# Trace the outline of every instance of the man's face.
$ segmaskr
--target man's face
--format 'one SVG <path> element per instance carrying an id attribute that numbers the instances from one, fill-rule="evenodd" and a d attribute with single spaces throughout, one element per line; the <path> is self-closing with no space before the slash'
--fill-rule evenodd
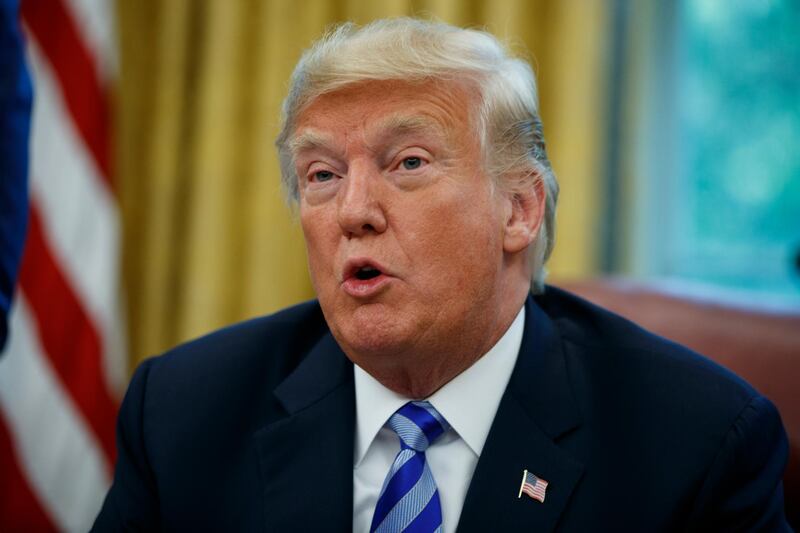
<path id="1" fill-rule="evenodd" d="M 435 83 L 365 82 L 319 97 L 300 114 L 291 142 L 300 191 L 300 215 L 307 246 L 311 276 L 325 317 L 336 339 L 351 359 L 375 375 L 404 365 L 416 357 L 444 357 L 460 345 L 491 335 L 502 293 L 504 221 L 510 207 L 504 195 L 493 190 L 489 176 L 485 173 L 475 122 L 470 113 L 476 109 L 476 96 L 460 85 Z M 487 350 L 490 346 L 465 346 L 465 350 Z"/>

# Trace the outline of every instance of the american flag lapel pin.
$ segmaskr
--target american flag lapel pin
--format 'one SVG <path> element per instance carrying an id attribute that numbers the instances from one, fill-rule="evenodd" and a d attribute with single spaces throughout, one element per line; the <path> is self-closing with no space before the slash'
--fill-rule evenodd
<path id="1" fill-rule="evenodd" d="M 525 470 L 524 470 L 519 492 L 518 497 L 519 500 L 524 492 L 529 497 L 538 501 L 544 504 L 546 490 L 548 485 L 548 482 Z"/>

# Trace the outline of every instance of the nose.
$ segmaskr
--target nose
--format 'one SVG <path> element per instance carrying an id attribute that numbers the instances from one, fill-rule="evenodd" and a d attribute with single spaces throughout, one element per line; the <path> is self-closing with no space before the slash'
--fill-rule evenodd
<path id="1" fill-rule="evenodd" d="M 381 199 L 381 188 L 378 171 L 370 169 L 367 165 L 351 165 L 347 176 L 339 191 L 338 204 L 338 222 L 343 232 L 348 238 L 362 236 L 372 233 L 382 233 L 386 230 L 387 222 Z"/>

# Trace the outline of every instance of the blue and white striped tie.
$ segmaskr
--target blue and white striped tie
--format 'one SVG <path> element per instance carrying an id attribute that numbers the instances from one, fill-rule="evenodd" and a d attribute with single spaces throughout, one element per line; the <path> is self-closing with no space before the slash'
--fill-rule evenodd
<path id="1" fill-rule="evenodd" d="M 442 532 L 442 514 L 438 491 L 432 474 L 425 460 L 425 451 L 438 437 L 449 429 L 449 425 L 428 401 L 407 403 L 391 416 L 387 424 L 400 438 L 401 449 L 394 461 L 385 481 L 375 509 L 370 532 L 388 533 L 403 532 Z"/>

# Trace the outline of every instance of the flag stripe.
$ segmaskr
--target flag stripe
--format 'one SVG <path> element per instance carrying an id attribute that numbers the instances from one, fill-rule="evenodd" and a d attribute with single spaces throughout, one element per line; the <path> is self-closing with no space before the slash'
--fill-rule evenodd
<path id="1" fill-rule="evenodd" d="M 9 431 L 1 409 L 0 411 L 0 470 L 3 476 L 3 482 L 8 484 L 15 489 L 6 491 L 0 499 L 0 531 L 30 531 L 45 532 L 56 531 L 55 527 L 31 489 L 26 478 L 20 469 Z"/>
<path id="2" fill-rule="evenodd" d="M 124 330 L 120 316 L 119 293 L 119 259 L 120 223 L 116 202 L 108 188 L 102 185 L 98 170 L 70 119 L 56 78 L 47 59 L 34 39 L 29 42 L 31 64 L 37 84 L 37 94 L 32 125 L 31 195 L 40 207 L 44 231 L 56 260 L 98 331 L 104 356 L 103 360 L 106 377 L 113 391 L 120 392 L 127 378 L 127 366 L 124 355 Z"/>
<path id="3" fill-rule="evenodd" d="M 538 494 L 542 495 L 546 492 L 540 487 L 536 487 L 529 485 L 526 484 L 523 490 L 527 493 L 532 494 Z"/>
<path id="4" fill-rule="evenodd" d="M 108 0 L 64 0 L 66 9 L 73 14 L 73 19 L 90 53 L 94 52 L 94 62 L 97 68 L 101 84 L 113 79 L 116 75 L 118 70 L 117 60 L 117 47 L 113 22 L 114 18 L 115 2 Z"/>
<path id="5" fill-rule="evenodd" d="M 106 96 L 99 81 L 98 70 L 79 33 L 71 13 L 67 9 L 62 0 L 34 0 L 22 2 L 21 11 L 23 19 L 50 60 L 54 68 L 64 94 L 64 98 L 71 116 L 94 159 L 106 184 L 111 188 L 110 167 L 108 106 Z"/>
<path id="6" fill-rule="evenodd" d="M 8 349 L 0 361 L 0 407 L 5 415 L 19 463 L 31 487 L 59 530 L 70 531 L 87 531 L 98 513 L 110 481 L 109 465 L 96 440 L 44 351 L 41 341 L 42 335 L 25 294 L 18 294 L 12 314 Z"/>
<path id="7" fill-rule="evenodd" d="M 114 428 L 116 415 L 115 403 L 107 388 L 101 366 L 100 342 L 96 331 L 53 258 L 42 231 L 41 217 L 36 204 L 31 203 L 28 233 L 20 274 L 20 284 L 34 312 L 43 348 L 57 374 L 91 427 L 109 462 L 113 464 L 115 457 Z"/>

